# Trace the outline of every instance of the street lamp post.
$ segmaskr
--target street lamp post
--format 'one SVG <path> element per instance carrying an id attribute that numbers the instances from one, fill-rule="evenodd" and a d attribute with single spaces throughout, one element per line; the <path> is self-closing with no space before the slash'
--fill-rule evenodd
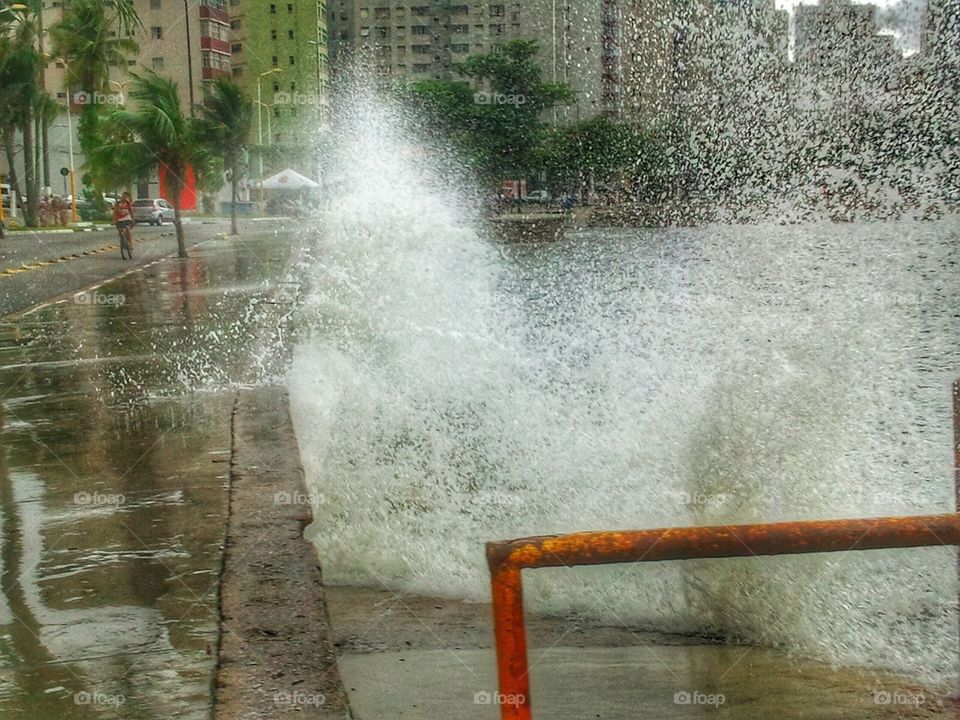
<path id="1" fill-rule="evenodd" d="M 75 174 L 72 116 L 70 95 L 68 88 L 67 107 L 68 141 L 69 163 L 69 172 L 71 203 L 71 222 L 75 223 L 79 221 L 77 206 Z"/>
<path id="2" fill-rule="evenodd" d="M 258 142 L 260 149 L 259 156 L 259 202 L 261 215 L 264 213 L 265 207 L 264 187 L 263 136 L 262 109 L 264 105 L 262 101 L 262 82 L 263 78 L 269 75 L 283 72 L 282 68 L 272 68 L 272 69 L 259 74 L 257 82 L 258 127 Z"/>
<path id="3" fill-rule="evenodd" d="M 316 46 L 317 54 L 316 58 L 317 64 L 317 93 L 314 100 L 317 112 L 317 128 L 318 138 L 324 127 L 326 120 L 323 104 L 325 100 L 324 96 L 323 71 L 323 66 L 324 58 L 320 32 L 322 32 L 318 23 L 317 40 L 307 40 L 308 44 Z M 316 180 L 321 183 L 320 151 L 320 147 L 314 147 Z"/>

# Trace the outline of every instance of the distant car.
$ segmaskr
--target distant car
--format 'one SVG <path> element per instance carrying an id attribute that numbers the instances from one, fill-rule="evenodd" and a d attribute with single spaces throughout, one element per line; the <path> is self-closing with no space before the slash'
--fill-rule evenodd
<path id="1" fill-rule="evenodd" d="M 148 223 L 152 225 L 160 225 L 167 220 L 172 221 L 174 216 L 174 208 L 164 199 L 158 198 L 156 199 L 144 199 L 136 200 L 133 204 L 133 213 L 135 222 L 140 223 Z"/>
<path id="2" fill-rule="evenodd" d="M 0 184 L 0 195 L 2 195 L 2 204 L 4 208 L 9 209 L 11 205 L 12 190 L 8 184 Z M 26 199 L 21 194 L 17 207 L 24 207 L 26 203 Z"/>
<path id="3" fill-rule="evenodd" d="M 550 203 L 552 199 L 548 191 L 544 190 L 536 190 L 528 193 L 525 198 L 526 202 L 545 204 Z"/>

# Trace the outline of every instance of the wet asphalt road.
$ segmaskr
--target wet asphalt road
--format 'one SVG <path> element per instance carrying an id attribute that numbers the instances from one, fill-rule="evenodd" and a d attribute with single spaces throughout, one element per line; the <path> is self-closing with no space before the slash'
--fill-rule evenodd
<path id="1" fill-rule="evenodd" d="M 112 230 L 76 233 L 10 232 L 0 243 L 0 318 L 20 312 L 48 300 L 72 293 L 177 252 L 177 246 L 173 226 L 153 227 L 140 225 L 135 230 L 134 261 L 123 261 L 120 256 L 117 234 Z M 213 238 L 228 231 L 229 225 L 225 220 L 187 223 L 187 240 L 190 245 Z"/>
<path id="2" fill-rule="evenodd" d="M 290 307 L 275 301 L 275 289 L 294 252 L 287 237 L 270 232 L 257 236 L 209 240 L 192 249 L 190 259 L 167 258 L 98 286 L 96 296 L 117 302 L 55 302 L 0 323 L 0 717 L 36 720 L 209 718 L 217 636 L 216 599 L 224 533 L 232 403 L 236 383 L 255 383 L 267 375 L 279 354 L 273 333 Z M 127 269 L 117 254 L 103 253 L 0 278 L 5 312 L 103 281 L 106 276 Z M 140 261 L 175 250 L 175 239 L 158 235 L 140 246 Z M 193 240 L 220 230 L 212 226 L 191 234 Z M 101 238 L 63 240 L 97 246 Z"/>

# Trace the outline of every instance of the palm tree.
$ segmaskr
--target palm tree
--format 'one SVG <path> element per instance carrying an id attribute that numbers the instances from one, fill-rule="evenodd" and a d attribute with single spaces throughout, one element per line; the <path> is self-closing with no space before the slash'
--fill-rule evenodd
<path id="1" fill-rule="evenodd" d="M 201 109 L 201 125 L 204 140 L 214 153 L 222 158 L 230 179 L 232 195 L 231 210 L 231 235 L 238 235 L 237 217 L 238 185 L 243 173 L 245 153 L 252 128 L 253 112 L 253 103 L 238 85 L 225 78 L 220 78 L 213 83 L 209 95 Z"/>
<path id="2" fill-rule="evenodd" d="M 203 142 L 199 122 L 185 116 L 181 107 L 176 83 L 151 71 L 143 75 L 131 74 L 133 80 L 129 94 L 136 110 L 117 109 L 107 116 L 102 144 L 93 150 L 88 163 L 97 175 L 111 179 L 114 185 L 127 184 L 146 180 L 156 173 L 165 174 L 175 213 L 175 224 L 180 258 L 187 257 L 181 210 L 181 195 L 185 187 L 188 172 L 192 169 L 198 179 L 212 172 L 213 157 Z"/>
<path id="3" fill-rule="evenodd" d="M 133 0 L 72 0 L 67 6 L 62 19 L 49 29 L 52 42 L 52 56 L 66 64 L 66 87 L 69 103 L 73 100 L 75 91 L 84 91 L 91 101 L 84 106 L 79 123 L 81 146 L 86 153 L 92 150 L 100 109 L 92 100 L 96 97 L 95 93 L 107 92 L 111 66 L 125 66 L 127 59 L 138 51 L 138 45 L 131 37 L 134 31 L 142 26 L 133 4 Z"/>

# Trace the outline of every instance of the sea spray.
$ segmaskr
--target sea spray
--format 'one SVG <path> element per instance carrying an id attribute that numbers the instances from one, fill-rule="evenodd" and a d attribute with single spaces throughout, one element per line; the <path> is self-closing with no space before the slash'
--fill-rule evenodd
<path id="1" fill-rule="evenodd" d="M 448 184 L 397 114 L 363 98 L 345 121 L 335 186 L 307 271 L 304 327 L 289 377 L 293 412 L 311 490 L 324 498 L 311 531 L 330 582 L 484 600 L 489 596 L 482 544 L 489 539 L 584 530 L 945 512 L 951 510 L 949 383 L 960 367 L 956 244 L 956 220 L 925 224 L 711 227 L 695 230 L 582 232 L 550 246 L 507 247 L 487 236 L 464 191 Z M 943 680 L 955 667 L 956 580 L 952 549 L 930 549 L 823 556 L 672 563 L 529 572 L 527 595 L 531 608 L 668 631 L 707 632 L 750 643 L 778 646 L 841 663 L 891 667 L 931 681 Z"/>

